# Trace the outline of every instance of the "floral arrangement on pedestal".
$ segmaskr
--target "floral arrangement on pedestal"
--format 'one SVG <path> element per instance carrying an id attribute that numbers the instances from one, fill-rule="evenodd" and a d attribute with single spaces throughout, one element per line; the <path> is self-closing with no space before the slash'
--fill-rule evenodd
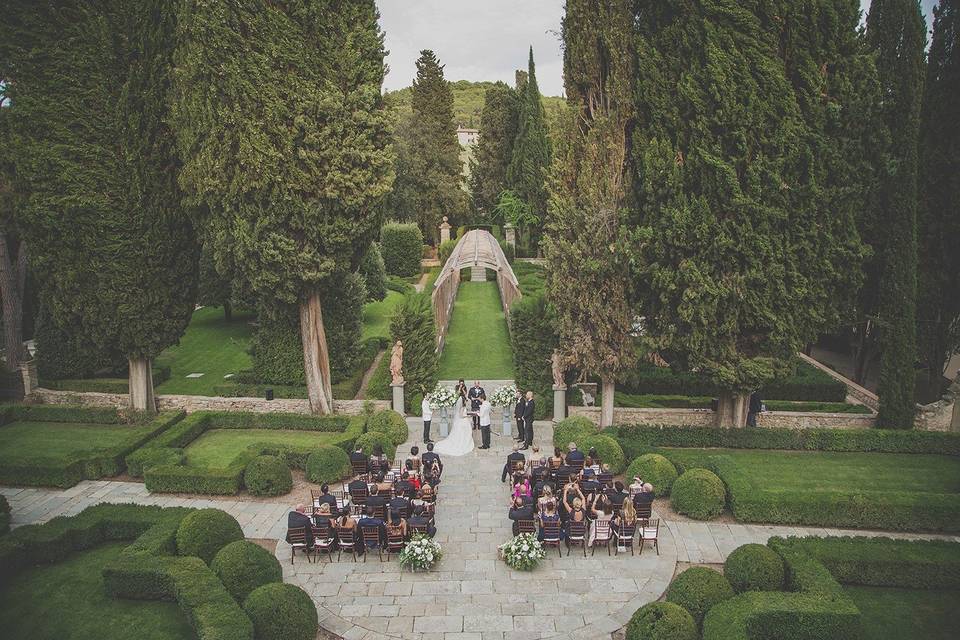
<path id="1" fill-rule="evenodd" d="M 503 557 L 507 565 L 516 570 L 527 571 L 533 570 L 541 560 L 545 558 L 545 552 L 542 545 L 533 533 L 524 533 L 516 536 L 508 542 L 500 546 Z"/>
<path id="2" fill-rule="evenodd" d="M 431 569 L 442 557 L 442 550 L 441 545 L 430 538 L 421 534 L 415 534 L 410 541 L 404 546 L 399 555 L 399 562 L 401 566 L 409 568 L 413 571 L 425 571 Z"/>
<path id="3" fill-rule="evenodd" d="M 458 397 L 452 389 L 443 386 L 438 383 L 434 389 L 429 393 L 430 399 L 429 401 L 432 408 L 436 409 L 443 408 L 447 408 L 455 406 Z"/>
<path id="4" fill-rule="evenodd" d="M 507 407 L 514 404 L 517 388 L 513 385 L 505 385 L 500 387 L 494 392 L 490 398 L 491 405 L 498 407 Z"/>

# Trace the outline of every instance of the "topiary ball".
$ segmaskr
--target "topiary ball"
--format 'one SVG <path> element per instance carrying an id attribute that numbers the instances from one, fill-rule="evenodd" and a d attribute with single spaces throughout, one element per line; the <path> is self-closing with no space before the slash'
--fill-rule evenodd
<path id="1" fill-rule="evenodd" d="M 388 409 L 377 412 L 370 417 L 367 422 L 367 430 L 373 432 L 379 432 L 387 434 L 394 445 L 400 445 L 407 441 L 408 435 L 408 428 L 404 417 L 395 411 Z M 419 407 L 419 401 L 415 406 Z"/>
<path id="2" fill-rule="evenodd" d="M 653 602 L 637 610 L 630 619 L 626 631 L 626 640 L 697 640 L 699 635 L 696 623 L 690 613 L 680 606 L 670 602 Z"/>
<path id="3" fill-rule="evenodd" d="M 573 416 L 560 421 L 554 427 L 554 446 L 559 447 L 565 451 L 570 442 L 574 442 L 582 449 L 581 443 L 587 438 L 597 433 L 597 427 L 593 422 L 586 418 L 581 416 Z"/>
<path id="4" fill-rule="evenodd" d="M 380 432 L 369 431 L 360 435 L 355 442 L 355 447 L 361 447 L 364 453 L 368 456 L 372 455 L 375 446 L 378 444 L 382 447 L 384 453 L 391 461 L 395 456 L 396 448 L 391 439 L 387 434 Z"/>
<path id="5" fill-rule="evenodd" d="M 317 633 L 318 618 L 316 608 L 310 597 L 300 587 L 283 583 L 271 583 L 259 587 L 250 593 L 243 604 L 243 609 L 252 621 L 256 640 L 314 640 Z"/>
<path id="6" fill-rule="evenodd" d="M 226 545 L 216 553 L 210 566 L 213 573 L 217 575 L 226 588 L 241 605 L 253 590 L 265 584 L 282 582 L 282 569 L 280 563 L 275 556 L 259 545 L 245 540 L 239 540 Z"/>
<path id="7" fill-rule="evenodd" d="M 595 448 L 602 463 L 609 466 L 610 472 L 616 475 L 622 472 L 626 465 L 625 456 L 621 446 L 615 439 L 607 435 L 599 434 L 586 437 L 578 444 L 578 448 L 586 454 L 591 448 Z"/>
<path id="8" fill-rule="evenodd" d="M 640 477 L 644 482 L 648 482 L 654 487 L 654 495 L 658 497 L 669 495 L 672 487 L 678 476 L 678 471 L 672 462 L 660 454 L 650 453 L 639 456 L 631 463 L 626 473 L 626 478 L 631 481 L 635 477 Z"/>
<path id="9" fill-rule="evenodd" d="M 311 482 L 320 484 L 338 480 L 350 474 L 351 470 L 351 464 L 348 454 L 341 448 L 331 445 L 322 445 L 310 453 L 306 460 L 305 471 L 307 479 Z"/>
<path id="10" fill-rule="evenodd" d="M 758 544 L 746 544 L 734 550 L 728 557 L 724 565 L 724 575 L 737 593 L 749 591 L 778 591 L 782 589 L 785 577 L 784 560 L 773 550 L 764 545 Z"/>
<path id="11" fill-rule="evenodd" d="M 674 483 L 671 492 L 671 503 L 675 511 L 699 520 L 711 519 L 722 513 L 725 506 L 726 497 L 725 486 L 718 476 L 706 469 L 696 468 L 683 473 Z"/>
<path id="12" fill-rule="evenodd" d="M 259 455 L 249 462 L 244 472 L 244 484 L 250 493 L 257 496 L 276 496 L 288 493 L 293 487 L 292 473 L 284 460 L 278 456 L 268 455 Z"/>
<path id="13" fill-rule="evenodd" d="M 195 556 L 199 557 L 209 564 L 217 552 L 229 543 L 244 539 L 243 531 L 237 520 L 225 512 L 218 509 L 208 508 L 194 511 L 188 514 L 181 522 L 176 533 L 177 554 L 184 556 Z"/>
<path id="14" fill-rule="evenodd" d="M 680 605 L 690 613 L 698 627 L 702 626 L 703 619 L 707 612 L 715 605 L 734 596 L 734 592 L 729 582 L 723 575 L 716 571 L 705 567 L 693 567 L 683 572 L 673 580 L 666 593 L 666 601 Z"/>

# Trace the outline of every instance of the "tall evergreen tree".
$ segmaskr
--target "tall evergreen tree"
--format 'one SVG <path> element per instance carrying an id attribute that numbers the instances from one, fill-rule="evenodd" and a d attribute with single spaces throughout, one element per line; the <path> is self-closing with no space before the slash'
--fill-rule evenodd
<path id="1" fill-rule="evenodd" d="M 544 220 L 547 208 L 547 193 L 545 183 L 551 160 L 551 147 L 548 135 L 545 112 L 542 102 L 536 78 L 532 46 L 530 47 L 527 73 L 520 96 L 517 135 L 513 146 L 511 162 L 508 168 L 508 181 L 512 190 L 526 203 L 530 214 L 537 220 Z M 539 225 L 534 224 L 532 231 Z"/>
<path id="2" fill-rule="evenodd" d="M 31 261 L 41 282 L 43 303 L 59 327 L 77 326 L 102 352 L 118 348 L 128 359 L 131 406 L 141 410 L 155 410 L 150 360 L 179 339 L 189 321 L 194 306 L 198 249 L 192 226 L 184 216 L 176 180 L 178 161 L 167 122 L 175 20 L 171 4 L 156 0 L 126 6 L 75 0 L 52 7 L 29 2 L 8 3 L 11 28 L 4 30 L 3 54 L 11 56 L 11 87 L 13 130 L 10 142 L 25 199 L 22 214 L 32 252 Z"/>
<path id="3" fill-rule="evenodd" d="M 387 125 L 380 90 L 384 74 L 383 36 L 377 24 L 378 16 L 374 1 L 306 0 L 281 4 L 260 0 L 240 6 L 191 0 L 181 3 L 173 118 L 184 163 L 181 180 L 191 202 L 205 211 L 205 232 L 219 263 L 236 267 L 260 297 L 279 306 L 298 306 L 305 378 L 312 412 L 327 413 L 332 410 L 329 352 L 320 301 L 339 278 L 356 267 L 382 221 L 382 202 L 393 180 Z"/>
<path id="4" fill-rule="evenodd" d="M 931 386 L 937 384 L 942 377 L 945 363 L 960 344 L 960 249 L 960 171 L 960 25 L 960 3 L 955 0 L 940 0 L 939 6 L 934 9 L 933 33 L 929 52 L 922 112 L 920 192 L 918 215 L 919 258 L 918 297 L 918 338 L 921 359 L 926 363 Z"/>
<path id="5" fill-rule="evenodd" d="M 479 141 L 474 154 L 471 158 L 470 187 L 474 208 L 488 216 L 494 211 L 500 195 L 507 187 L 507 171 L 511 160 L 514 140 L 516 136 L 518 123 L 518 95 L 512 88 L 502 82 L 497 82 L 485 92 L 484 106 L 481 115 Z"/>
<path id="6" fill-rule="evenodd" d="M 916 224 L 918 139 L 923 76 L 925 25 L 917 0 L 873 0 L 867 19 L 866 38 L 876 53 L 878 74 L 882 92 L 882 117 L 890 133 L 892 160 L 890 174 L 883 181 L 877 208 L 878 225 L 886 239 L 878 249 L 880 269 L 878 316 L 880 348 L 879 410 L 878 424 L 885 427 L 912 428 L 915 414 L 915 398 L 917 239 Z"/>

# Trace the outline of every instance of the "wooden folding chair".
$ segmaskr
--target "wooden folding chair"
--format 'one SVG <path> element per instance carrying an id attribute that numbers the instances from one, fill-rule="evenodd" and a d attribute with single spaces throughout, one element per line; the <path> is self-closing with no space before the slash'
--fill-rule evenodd
<path id="1" fill-rule="evenodd" d="M 543 539 L 541 542 L 544 547 L 555 546 L 560 557 L 562 557 L 560 527 L 560 521 L 546 521 L 541 523 L 541 526 L 543 534 Z"/>
<path id="2" fill-rule="evenodd" d="M 566 544 L 569 558 L 571 551 L 571 546 L 580 545 L 583 549 L 583 554 L 586 558 L 586 521 L 577 522 L 570 519 L 567 526 L 568 527 L 566 540 Z"/>
<path id="3" fill-rule="evenodd" d="M 320 493 L 312 490 L 310 491 L 311 497 L 311 504 L 314 510 L 320 506 L 320 497 L 323 495 Z"/>
<path id="4" fill-rule="evenodd" d="M 357 559 L 356 542 L 356 528 L 349 529 L 338 529 L 338 536 L 339 540 L 338 563 L 342 552 L 345 551 L 349 552 L 353 556 L 353 560 L 355 563 Z"/>
<path id="5" fill-rule="evenodd" d="M 381 544 L 379 527 L 375 526 L 363 526 L 361 530 L 364 546 L 365 546 L 364 561 L 365 562 L 370 552 L 371 545 L 375 546 L 378 552 L 379 558 L 382 562 L 383 558 L 383 545 Z"/>
<path id="6" fill-rule="evenodd" d="M 325 551 L 329 562 L 333 562 L 331 557 L 335 544 L 335 540 L 329 523 L 325 523 L 318 526 L 313 526 L 314 544 L 314 553 L 318 555 L 320 551 Z"/>
<path id="7" fill-rule="evenodd" d="M 658 556 L 659 554 L 658 541 L 659 525 L 660 519 L 650 519 L 642 524 L 641 530 L 640 549 L 640 553 L 642 554 L 644 543 L 648 541 L 652 541 Z"/>
<path id="8" fill-rule="evenodd" d="M 620 546 L 629 547 L 632 555 L 634 555 L 634 540 L 636 535 L 637 525 L 636 523 L 632 525 L 621 525 L 618 530 L 614 530 L 614 536 L 616 540 L 616 544 L 615 555 L 618 555 Z"/>
<path id="9" fill-rule="evenodd" d="M 307 556 L 308 562 L 311 562 L 310 557 L 314 551 L 308 546 L 305 526 L 289 529 L 287 535 L 287 539 L 291 547 L 291 563 L 293 565 L 295 553 L 299 550 L 302 554 Z"/>
<path id="10" fill-rule="evenodd" d="M 610 553 L 610 543 L 612 536 L 612 532 L 610 520 L 606 519 L 597 520 L 593 523 L 594 529 L 594 535 L 590 545 L 591 547 L 591 557 L 595 552 L 596 547 L 602 544 L 606 547 L 609 557 Z"/>
<path id="11" fill-rule="evenodd" d="M 387 543 L 386 542 L 387 558 L 389 562 L 391 555 L 395 553 L 399 554 L 405 546 L 405 542 L 402 535 L 399 532 L 395 533 L 388 532 Z"/>
<path id="12" fill-rule="evenodd" d="M 636 512 L 639 520 L 646 520 L 650 518 L 652 514 L 652 503 L 646 503 L 640 505 L 636 507 Z"/>
<path id="13" fill-rule="evenodd" d="M 352 460 L 351 463 L 352 471 L 352 475 L 360 478 L 366 481 L 369 481 L 369 464 L 367 460 L 360 461 Z"/>
<path id="14" fill-rule="evenodd" d="M 408 522 L 408 533 L 411 538 L 416 534 L 420 534 L 424 536 L 428 536 L 429 525 L 413 525 Z"/>
<path id="15" fill-rule="evenodd" d="M 596 479 L 602 486 L 607 487 L 612 487 L 614 482 L 614 475 L 611 473 L 598 473 Z"/>
<path id="16" fill-rule="evenodd" d="M 369 493 L 366 488 L 359 488 L 350 490 L 351 503 L 354 513 L 361 513 L 366 503 Z"/>
<path id="17" fill-rule="evenodd" d="M 532 519 L 527 520 L 518 520 L 517 525 L 518 533 L 521 534 L 527 533 L 534 534 L 536 533 L 536 522 Z"/>
<path id="18" fill-rule="evenodd" d="M 373 513 L 374 517 L 386 521 L 386 505 L 377 505 L 373 507 Z"/>

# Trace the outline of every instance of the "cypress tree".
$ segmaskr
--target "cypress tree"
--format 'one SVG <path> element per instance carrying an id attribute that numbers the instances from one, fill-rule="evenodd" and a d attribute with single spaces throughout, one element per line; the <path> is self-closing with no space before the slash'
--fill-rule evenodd
<path id="1" fill-rule="evenodd" d="M 330 359 L 321 304 L 339 278 L 355 269 L 382 221 L 382 202 L 393 180 L 387 123 L 380 90 L 384 74 L 383 36 L 377 24 L 378 15 L 373 1 L 306 0 L 279 5 L 265 0 L 229 6 L 192 0 L 178 5 L 180 14 L 173 116 L 184 164 L 180 178 L 191 203 L 204 211 L 205 236 L 211 243 L 218 263 L 239 271 L 261 299 L 280 308 L 293 304 L 298 310 L 306 386 L 312 412 L 327 413 L 332 410 Z"/>
<path id="2" fill-rule="evenodd" d="M 190 319 L 195 299 L 198 248 L 190 221 L 184 217 L 176 180 L 178 161 L 167 122 L 172 50 L 176 24 L 170 4 L 156 0 L 123 7 L 77 0 L 53 7 L 26 2 L 11 6 L 11 26 L 2 50 L 12 56 L 11 115 L 14 120 L 11 148 L 15 149 L 17 175 L 27 196 L 22 211 L 45 307 L 59 327 L 80 326 L 80 332 L 102 351 L 120 350 L 128 359 L 131 406 L 138 410 L 155 410 L 150 360 L 179 339 Z"/>
<path id="3" fill-rule="evenodd" d="M 485 91 L 485 98 L 480 123 L 480 136 L 475 153 L 471 158 L 470 186 L 474 207 L 479 211 L 489 215 L 494 211 L 500 195 L 507 187 L 507 171 L 511 160 L 514 140 L 517 134 L 518 118 L 518 95 L 512 88 L 502 82 L 498 82 Z"/>
<path id="4" fill-rule="evenodd" d="M 878 318 L 880 347 L 879 409 L 878 424 L 885 427 L 912 428 L 915 414 L 916 302 L 917 255 L 916 213 L 917 205 L 917 159 L 925 38 L 925 23 L 916 0 L 873 0 L 867 19 L 866 39 L 876 53 L 878 74 L 883 97 L 881 115 L 890 135 L 892 160 L 888 175 L 884 177 L 877 205 L 878 226 L 883 230 L 885 241 L 878 247 L 880 268 Z"/>
<path id="5" fill-rule="evenodd" d="M 933 34 L 929 51 L 922 111 L 920 193 L 918 213 L 919 262 L 918 293 L 918 338 L 921 358 L 926 364 L 931 387 L 939 383 L 943 374 L 945 362 L 960 344 L 960 244 L 960 82 L 960 4 L 955 0 L 942 0 L 934 10 Z"/>

